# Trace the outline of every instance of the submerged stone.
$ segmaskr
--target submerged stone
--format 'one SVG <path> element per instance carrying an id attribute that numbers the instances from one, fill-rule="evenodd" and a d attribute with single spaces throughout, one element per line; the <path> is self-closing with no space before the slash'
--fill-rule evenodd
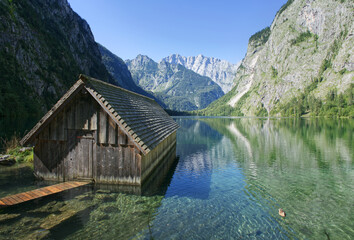
<path id="1" fill-rule="evenodd" d="M 105 202 L 112 202 L 116 201 L 116 198 L 115 198 L 111 196 L 107 196 L 103 198 L 102 201 Z"/>
<path id="2" fill-rule="evenodd" d="M 26 236 L 26 239 L 34 239 L 38 240 L 43 239 L 47 239 L 47 238 L 50 233 L 50 231 L 46 229 L 40 229 L 38 230 L 37 230 L 31 234 Z"/>
<path id="3" fill-rule="evenodd" d="M 48 216 L 48 217 L 44 219 L 44 224 L 43 222 L 40 226 L 41 228 L 50 230 L 51 229 L 63 222 L 74 216 L 79 211 L 71 209 L 73 210 L 71 210 L 65 211 L 58 215 L 56 214 L 52 214 Z"/>
<path id="4" fill-rule="evenodd" d="M 22 214 L 0 214 L 0 223 L 2 223 L 3 221 L 7 221 L 18 217 Z"/>
<path id="5" fill-rule="evenodd" d="M 119 207 L 112 206 L 108 206 L 102 209 L 103 212 L 108 214 L 109 213 L 117 213 L 121 211 L 117 208 Z"/>
<path id="6" fill-rule="evenodd" d="M 10 166 L 16 163 L 16 162 L 15 158 L 14 158 L 9 155 L 0 155 L 0 165 Z"/>
<path id="7" fill-rule="evenodd" d="M 24 152 L 33 150 L 32 149 L 32 147 L 23 147 L 18 151 L 20 152 Z"/>
<path id="8" fill-rule="evenodd" d="M 90 216 L 91 220 L 93 221 L 97 221 L 108 220 L 109 218 L 109 216 L 107 214 L 100 211 L 97 211 L 93 212 Z"/>

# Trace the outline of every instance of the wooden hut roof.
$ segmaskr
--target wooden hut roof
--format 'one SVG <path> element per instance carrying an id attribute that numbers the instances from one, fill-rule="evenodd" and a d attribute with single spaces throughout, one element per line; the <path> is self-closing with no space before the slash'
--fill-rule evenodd
<path id="1" fill-rule="evenodd" d="M 147 97 L 99 80 L 81 74 L 79 79 L 72 87 L 53 107 L 37 124 L 21 141 L 22 145 L 29 144 L 50 121 L 70 100 L 77 93 L 84 87 L 109 115 L 121 128 L 141 151 L 146 154 L 157 146 L 161 142 L 171 134 L 177 130 L 178 124 L 152 99 Z"/>

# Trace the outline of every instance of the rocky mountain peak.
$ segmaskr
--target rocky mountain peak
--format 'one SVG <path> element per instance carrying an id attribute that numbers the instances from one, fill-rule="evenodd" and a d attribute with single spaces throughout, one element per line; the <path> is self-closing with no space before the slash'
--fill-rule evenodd
<path id="1" fill-rule="evenodd" d="M 168 62 L 172 64 L 179 64 L 199 74 L 210 78 L 221 87 L 225 94 L 231 89 L 233 85 L 233 81 L 239 64 L 232 64 L 226 61 L 211 57 L 205 57 L 204 55 L 200 54 L 196 56 L 187 57 L 177 54 L 173 54 L 161 60 L 162 61 Z"/>
<path id="2" fill-rule="evenodd" d="M 150 58 L 148 56 L 139 54 L 137 57 L 131 60 L 126 60 L 126 62 L 127 66 L 138 70 L 155 69 L 157 68 L 157 63 Z"/>
<path id="3" fill-rule="evenodd" d="M 155 62 L 147 56 L 139 55 L 135 59 L 126 61 L 128 67 L 136 84 L 145 90 L 150 91 L 159 99 L 166 104 L 169 109 L 176 110 L 193 110 L 205 108 L 209 104 L 223 95 L 222 89 L 208 77 L 202 76 L 187 68 L 177 62 L 173 64 L 166 61 Z"/>

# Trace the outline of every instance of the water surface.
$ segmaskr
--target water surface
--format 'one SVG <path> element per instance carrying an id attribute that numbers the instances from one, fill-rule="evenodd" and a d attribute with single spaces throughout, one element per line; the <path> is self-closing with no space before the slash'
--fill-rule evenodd
<path id="1" fill-rule="evenodd" d="M 354 207 L 353 130 L 354 120 L 302 119 L 263 119 L 241 118 L 234 119 L 222 118 L 175 118 L 180 126 L 177 137 L 177 155 L 180 157 L 160 186 L 148 186 L 142 189 L 116 189 L 112 187 L 86 187 L 69 191 L 22 205 L 0 210 L 0 238 L 6 239 L 10 236 L 16 239 L 32 238 L 55 239 L 304 239 L 354 239 Z M 11 168 L 0 168 L 0 197 L 37 187 L 29 167 L 16 166 Z M 278 216 L 278 208 L 283 208 L 288 215 L 284 218 Z"/>

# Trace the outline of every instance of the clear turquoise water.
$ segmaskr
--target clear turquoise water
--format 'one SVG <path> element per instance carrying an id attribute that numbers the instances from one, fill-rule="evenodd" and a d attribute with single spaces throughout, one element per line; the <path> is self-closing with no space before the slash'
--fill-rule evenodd
<path id="1" fill-rule="evenodd" d="M 241 118 L 236 119 L 218 118 L 175 118 L 181 127 L 178 131 L 177 148 L 178 161 L 173 167 L 160 187 L 150 186 L 142 190 L 119 191 L 106 187 L 77 189 L 12 208 L 0 210 L 0 238 L 7 239 L 41 238 L 46 239 L 354 239 L 354 205 L 353 130 L 354 120 L 306 119 L 263 119 Z M 36 185 L 28 169 L 19 166 L 11 168 L 0 168 L 0 197 L 32 188 Z M 287 215 L 284 219 L 278 215 L 278 208 L 283 208 Z"/>

